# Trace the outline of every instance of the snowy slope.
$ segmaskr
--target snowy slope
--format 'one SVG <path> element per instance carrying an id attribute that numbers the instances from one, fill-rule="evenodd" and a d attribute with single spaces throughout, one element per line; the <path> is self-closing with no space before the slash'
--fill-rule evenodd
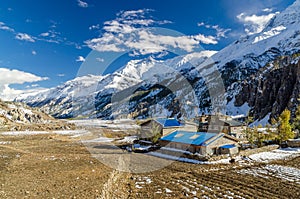
<path id="1" fill-rule="evenodd" d="M 271 63 L 279 57 L 285 55 L 292 55 L 300 50 L 300 0 L 298 0 L 283 12 L 276 15 L 266 26 L 261 33 L 243 36 L 238 40 L 217 53 L 213 51 L 206 51 L 186 55 L 163 61 L 158 61 L 150 57 L 143 60 L 131 60 L 123 67 L 112 74 L 104 76 L 89 76 L 77 78 L 55 88 L 30 96 L 21 96 L 15 100 L 27 102 L 29 105 L 41 107 L 48 112 L 57 117 L 74 117 L 78 116 L 111 118 L 112 114 L 119 115 L 135 117 L 160 116 L 190 117 L 203 112 L 212 112 L 210 93 L 221 94 L 219 102 L 227 104 L 225 112 L 235 115 L 247 113 L 251 108 L 247 103 L 237 108 L 234 97 L 242 90 L 241 82 L 252 76 L 254 76 L 267 64 L 274 67 Z M 120 103 L 114 108 L 110 100 L 117 93 L 121 93 Z M 221 80 L 226 93 L 216 89 L 216 82 Z M 194 112 L 195 105 L 200 108 Z M 172 92 L 165 87 L 173 88 Z M 197 101 L 192 98 L 196 95 Z M 130 98 L 128 103 L 125 98 Z"/>
<path id="2" fill-rule="evenodd" d="M 21 95 L 14 100 L 25 102 L 31 106 L 38 107 L 42 107 L 43 109 L 56 117 L 69 117 L 86 116 L 91 117 L 95 116 L 95 109 L 99 106 L 107 106 L 110 102 L 110 97 L 115 93 L 127 89 L 144 81 L 156 83 L 168 76 L 172 77 L 175 70 L 179 70 L 183 68 L 189 68 L 193 67 L 190 63 L 200 64 L 210 56 L 217 52 L 213 51 L 201 51 L 203 52 L 181 56 L 165 61 L 158 61 L 151 57 L 141 60 L 131 60 L 123 67 L 112 74 L 104 76 L 98 76 L 90 75 L 76 78 L 57 87 L 46 90 L 42 92 L 23 95 Z"/>

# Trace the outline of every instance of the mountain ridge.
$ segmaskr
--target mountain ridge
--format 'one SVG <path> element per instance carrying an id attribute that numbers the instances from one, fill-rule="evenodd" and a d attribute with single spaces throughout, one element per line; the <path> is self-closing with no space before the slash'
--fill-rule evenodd
<path id="1" fill-rule="evenodd" d="M 299 61 L 298 56 L 294 57 L 300 50 L 300 13 L 296 11 L 300 6 L 300 1 L 298 0 L 282 12 L 275 15 L 261 32 L 256 34 L 243 36 L 238 40 L 216 53 L 207 51 L 198 54 L 190 54 L 163 61 L 157 61 L 153 59 L 143 60 L 132 60 L 119 70 L 109 75 L 92 78 L 93 86 L 85 86 L 79 82 L 77 88 L 90 91 L 83 95 L 80 90 L 76 92 L 64 84 L 53 89 L 58 91 L 59 95 L 53 93 L 43 97 L 39 94 L 31 97 L 20 97 L 16 99 L 35 107 L 37 106 L 54 116 L 60 118 L 83 116 L 93 118 L 98 117 L 108 119 L 112 119 L 116 117 L 131 117 L 135 118 L 159 116 L 170 117 L 193 117 L 197 115 L 214 111 L 214 100 L 210 94 L 220 92 L 223 96 L 223 104 L 226 108 L 225 113 L 230 114 L 247 114 L 251 112 L 258 121 L 270 113 L 260 112 L 261 107 L 254 103 L 249 103 L 245 100 L 240 99 L 239 95 L 247 84 L 242 82 L 246 81 L 250 82 L 251 78 L 258 79 L 267 74 L 268 70 L 266 66 L 273 67 L 272 63 L 283 56 L 291 56 L 290 63 Z M 121 92 L 124 99 L 118 97 L 119 101 L 114 105 L 111 100 Z M 67 89 L 68 93 L 74 92 L 73 96 L 64 95 L 63 88 Z M 218 91 L 214 91 L 216 82 L 221 85 Z M 278 115 L 281 109 L 272 112 L 272 116 Z M 195 107 L 199 108 L 196 112 Z M 221 88 L 224 87 L 224 93 Z M 248 95 L 250 101 L 251 96 Z"/>

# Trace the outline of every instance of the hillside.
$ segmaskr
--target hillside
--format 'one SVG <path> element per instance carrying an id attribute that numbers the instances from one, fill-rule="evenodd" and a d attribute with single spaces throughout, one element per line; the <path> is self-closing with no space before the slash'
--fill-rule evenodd
<path id="1" fill-rule="evenodd" d="M 5 102 L 0 100 L 0 131 L 15 130 L 49 130 L 68 129 L 72 129 L 75 127 L 71 124 L 67 124 L 66 122 L 57 120 L 45 113 L 36 108 L 32 108 L 22 103 Z"/>

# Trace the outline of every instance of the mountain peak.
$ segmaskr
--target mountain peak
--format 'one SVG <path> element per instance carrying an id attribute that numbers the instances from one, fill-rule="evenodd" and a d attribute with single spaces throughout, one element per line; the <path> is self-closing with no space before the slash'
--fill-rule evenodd
<path id="1" fill-rule="evenodd" d="M 292 26 L 300 23 L 300 11 L 299 13 L 300 7 L 300 0 L 296 0 L 296 1 L 279 14 L 275 15 L 273 19 L 272 18 L 266 28 L 282 26 L 288 27 L 286 26 Z"/>

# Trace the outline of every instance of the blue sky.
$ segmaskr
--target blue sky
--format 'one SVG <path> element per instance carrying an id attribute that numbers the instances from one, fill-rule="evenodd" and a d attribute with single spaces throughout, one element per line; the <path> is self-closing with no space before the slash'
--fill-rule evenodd
<path id="1" fill-rule="evenodd" d="M 145 44 L 140 42 L 131 43 L 124 41 L 129 38 L 135 41 L 140 40 L 142 36 L 147 37 L 154 37 L 147 42 L 157 41 L 154 48 L 158 51 L 169 46 L 175 40 L 179 43 L 176 47 L 187 52 L 192 52 L 195 46 L 200 45 L 207 50 L 220 50 L 242 35 L 255 33 L 260 31 L 266 21 L 292 3 L 293 0 L 188 0 L 181 1 L 172 0 L 113 0 L 107 1 L 85 0 L 59 0 L 44 1 L 32 0 L 0 0 L 0 89 L 13 92 L 17 89 L 32 89 L 42 87 L 51 87 L 76 77 L 80 67 L 84 62 L 87 55 L 93 50 L 99 51 L 103 53 L 114 51 L 120 52 L 126 48 L 132 48 L 136 54 L 143 55 L 149 52 L 143 52 L 140 46 Z M 164 38 L 157 35 L 148 35 L 148 31 L 142 32 L 147 27 L 161 27 L 177 31 L 186 36 L 179 39 L 172 35 L 167 44 Z M 146 33 L 135 38 L 131 38 L 133 31 L 142 27 L 140 33 Z M 99 64 L 105 60 L 101 57 L 97 57 Z"/>

